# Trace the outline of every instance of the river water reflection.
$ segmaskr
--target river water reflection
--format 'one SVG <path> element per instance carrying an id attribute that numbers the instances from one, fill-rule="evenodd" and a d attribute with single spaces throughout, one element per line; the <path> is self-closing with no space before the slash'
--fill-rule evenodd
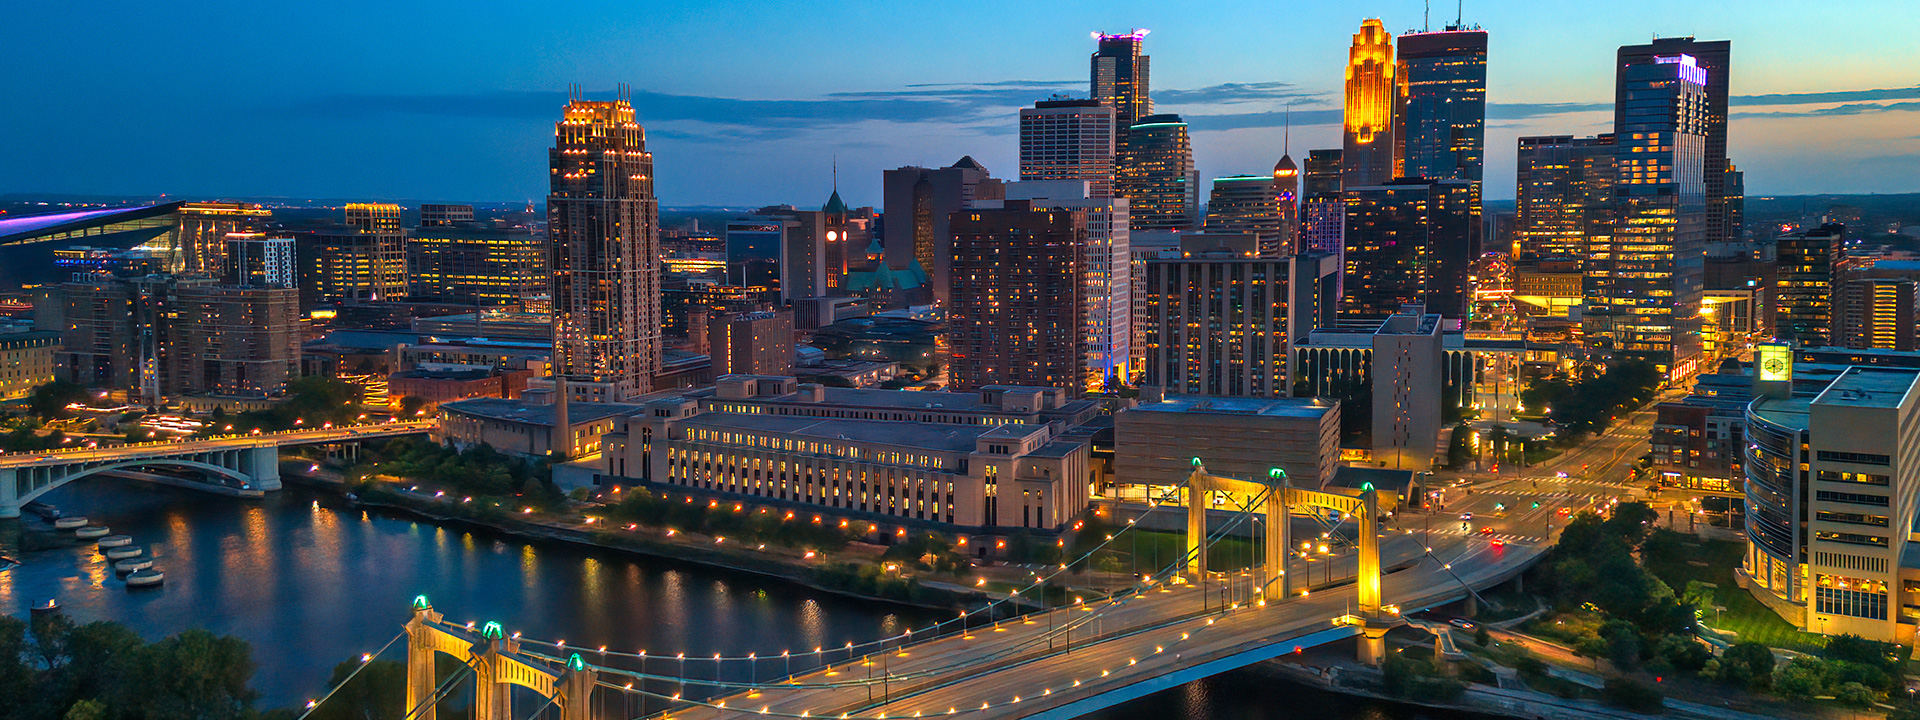
<path id="1" fill-rule="evenodd" d="M 17 617 L 53 597 L 75 621 L 118 620 L 152 639 L 197 626 L 252 642 L 262 707 L 294 705 L 321 692 L 332 665 L 377 649 L 400 632 L 413 597 L 426 594 L 450 621 L 498 621 L 531 637 L 564 639 L 573 647 L 688 654 L 688 673 L 700 674 L 697 658 L 715 653 L 764 655 L 868 640 L 948 617 L 944 613 L 833 596 L 768 578 L 670 561 L 446 528 L 352 508 L 333 496 L 293 487 L 259 501 L 235 500 L 129 481 L 95 478 L 57 490 L 46 498 L 70 514 L 83 514 L 150 549 L 167 581 L 160 589 L 129 591 L 90 544 L 22 554 L 12 534 L 1 552 L 27 562 L 0 573 L 0 610 Z M 1428 717 L 1413 710 L 1305 690 L 1246 670 L 1190 684 L 1103 712 L 1097 717 L 1199 720 L 1275 717 L 1393 719 Z M 18 522 L 35 530 L 48 527 L 31 517 Z M 402 660 L 398 644 L 383 658 Z"/>

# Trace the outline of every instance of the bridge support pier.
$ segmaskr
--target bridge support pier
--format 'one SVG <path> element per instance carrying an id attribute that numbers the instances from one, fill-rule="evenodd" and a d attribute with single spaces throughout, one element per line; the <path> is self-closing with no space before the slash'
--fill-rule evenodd
<path id="1" fill-rule="evenodd" d="M 250 477 L 254 487 L 264 491 L 277 491 L 283 487 L 279 471 L 279 446 L 270 445 L 243 450 L 240 462 L 242 466 L 241 471 Z"/>
<path id="2" fill-rule="evenodd" d="M 18 492 L 19 483 L 17 479 L 19 471 L 15 469 L 0 469 L 0 519 L 6 519 L 17 518 L 21 516 L 21 503 Z"/>

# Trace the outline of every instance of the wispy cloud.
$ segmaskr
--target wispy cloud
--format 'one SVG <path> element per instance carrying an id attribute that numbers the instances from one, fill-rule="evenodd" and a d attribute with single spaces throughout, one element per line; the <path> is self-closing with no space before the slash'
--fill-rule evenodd
<path id="1" fill-rule="evenodd" d="M 1730 113 L 1730 117 L 1743 118 L 1774 118 L 1850 116 L 1889 112 L 1920 111 L 1920 102 L 1900 102 L 1896 103 L 1851 103 L 1830 107 L 1804 110 L 1770 111 L 1751 111 Z"/>
<path id="2" fill-rule="evenodd" d="M 1281 82 L 1259 82 L 1255 83 L 1229 83 L 1189 90 L 1163 89 L 1152 93 L 1156 103 L 1178 105 L 1234 104 L 1252 102 L 1290 102 L 1313 104 L 1326 102 L 1327 93 L 1303 90 L 1293 83 Z"/>
<path id="3" fill-rule="evenodd" d="M 1920 86 L 1906 88 L 1872 89 L 1803 93 L 1783 93 L 1735 96 L 1729 98 L 1729 106 L 1749 106 L 1819 104 L 1835 102 L 1850 102 L 1907 99 L 1920 98 Z"/>

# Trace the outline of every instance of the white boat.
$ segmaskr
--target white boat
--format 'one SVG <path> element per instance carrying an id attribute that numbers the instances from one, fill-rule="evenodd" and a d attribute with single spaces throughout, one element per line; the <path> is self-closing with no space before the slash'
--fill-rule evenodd
<path id="1" fill-rule="evenodd" d="M 143 587 L 160 585 L 164 579 L 164 574 L 156 569 L 148 568 L 134 571 L 126 576 L 126 582 L 129 587 Z"/>
<path id="2" fill-rule="evenodd" d="M 67 530 L 75 530 L 86 526 L 90 520 L 84 516 L 61 517 L 54 520 L 53 524 L 56 529 Z"/>
<path id="3" fill-rule="evenodd" d="M 113 567 L 116 572 L 125 573 L 131 573 L 136 571 L 145 570 L 153 566 L 153 561 L 151 558 L 139 557 L 140 558 L 123 559 L 114 563 Z"/>
<path id="4" fill-rule="evenodd" d="M 116 548 L 132 544 L 132 538 L 127 535 L 111 535 L 97 539 L 97 546 L 103 549 Z"/>
<path id="5" fill-rule="evenodd" d="M 132 545 L 123 546 L 110 548 L 103 551 L 103 555 L 110 560 L 123 560 L 141 556 L 144 552 L 143 547 Z"/>
<path id="6" fill-rule="evenodd" d="M 90 525 L 75 530 L 75 536 L 80 539 L 95 539 L 105 537 L 111 533 L 110 528 L 103 526 L 94 526 Z"/>

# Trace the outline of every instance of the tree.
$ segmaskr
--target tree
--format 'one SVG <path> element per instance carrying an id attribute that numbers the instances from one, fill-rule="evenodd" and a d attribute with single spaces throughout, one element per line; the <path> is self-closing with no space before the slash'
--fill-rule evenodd
<path id="1" fill-rule="evenodd" d="M 408 395 L 400 397 L 400 418 L 411 419 L 422 416 L 425 407 L 428 403 L 427 399 L 417 396 Z"/>
<path id="2" fill-rule="evenodd" d="M 351 660 L 334 666 L 327 688 L 340 688 L 309 716 L 310 720 L 404 720 L 406 715 L 405 698 L 407 671 L 404 663 L 377 659 L 369 663 L 354 676 L 355 670 L 361 667 L 362 663 Z"/>
<path id="3" fill-rule="evenodd" d="M 1772 680 L 1775 660 L 1771 649 L 1762 643 L 1754 642 L 1742 642 L 1729 647 L 1720 658 L 1720 678 L 1727 682 L 1755 689 L 1768 687 Z"/>
<path id="4" fill-rule="evenodd" d="M 1602 690 L 1602 698 L 1607 704 L 1636 712 L 1647 713 L 1655 712 L 1664 707 L 1664 697 L 1658 690 L 1647 684 L 1626 677 L 1612 677 L 1607 679 Z"/>
<path id="5" fill-rule="evenodd" d="M 1629 622 L 1614 620 L 1602 626 L 1600 634 L 1606 645 L 1606 658 L 1622 671 L 1630 671 L 1638 668 L 1642 659 L 1643 643 L 1638 629 Z"/>
<path id="6" fill-rule="evenodd" d="M 1866 708 L 1874 705 L 1877 695 L 1872 689 L 1858 682 L 1847 682 L 1839 685 L 1831 690 L 1839 703 L 1852 707 Z"/>
<path id="7" fill-rule="evenodd" d="M 203 629 L 191 629 L 150 646 L 143 659 L 140 685 L 147 690 L 141 703 L 149 720 L 238 720 L 246 716 L 256 695 L 247 685 L 255 669 L 247 642 L 233 637 L 217 636 Z"/>
<path id="8" fill-rule="evenodd" d="M 72 414 L 65 409 L 67 405 L 87 399 L 88 391 L 80 385 L 65 381 L 55 381 L 37 386 L 33 389 L 29 399 L 29 407 L 33 415 L 44 419 L 70 416 Z"/>
<path id="9" fill-rule="evenodd" d="M 1825 678 L 1818 661 L 1802 658 L 1798 658 L 1779 671 L 1773 679 L 1773 687 L 1776 693 L 1785 698 L 1799 700 L 1807 700 L 1821 693 L 1825 685 Z"/>

